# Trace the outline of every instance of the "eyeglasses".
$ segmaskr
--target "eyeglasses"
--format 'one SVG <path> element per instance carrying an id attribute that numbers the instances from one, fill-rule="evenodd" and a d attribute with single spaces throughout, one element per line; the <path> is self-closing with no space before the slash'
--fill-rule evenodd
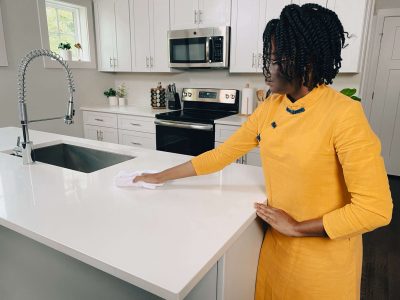
<path id="1" fill-rule="evenodd" d="M 266 66 L 262 66 L 264 67 L 263 68 L 263 75 L 267 78 L 269 78 L 271 75 L 269 69 L 266 67 L 267 65 L 269 67 L 274 66 L 276 65 L 281 66 L 283 62 L 287 62 L 291 60 L 284 58 L 283 58 L 279 60 L 268 58 L 266 61 Z"/>

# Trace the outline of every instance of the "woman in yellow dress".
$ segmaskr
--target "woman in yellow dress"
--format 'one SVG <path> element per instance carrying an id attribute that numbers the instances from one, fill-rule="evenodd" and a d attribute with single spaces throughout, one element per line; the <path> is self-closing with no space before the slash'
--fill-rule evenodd
<path id="1" fill-rule="evenodd" d="M 284 8 L 279 19 L 271 20 L 266 26 L 263 37 L 264 46 L 263 53 L 264 74 L 272 95 L 265 100 L 234 135 L 217 148 L 199 155 L 188 162 L 156 174 L 148 174 L 135 178 L 135 180 L 156 183 L 191 176 L 217 172 L 259 144 L 266 187 L 267 203 L 255 203 L 256 214 L 269 224 L 260 253 L 257 275 L 255 299 L 259 300 L 272 299 L 359 299 L 362 264 L 362 234 L 388 224 L 391 219 L 393 206 L 379 141 L 371 129 L 359 103 L 329 87 L 341 66 L 341 51 L 345 43 L 345 33 L 337 16 L 334 12 L 315 4 L 289 5 Z"/>

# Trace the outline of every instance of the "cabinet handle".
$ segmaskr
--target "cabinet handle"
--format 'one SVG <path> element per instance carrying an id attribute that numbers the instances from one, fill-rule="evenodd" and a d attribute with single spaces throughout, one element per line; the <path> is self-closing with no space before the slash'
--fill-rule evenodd
<path id="1" fill-rule="evenodd" d="M 197 24 L 197 10 L 194 10 L 194 24 Z"/>
<path id="2" fill-rule="evenodd" d="M 198 24 L 201 24 L 202 22 L 202 21 L 201 17 L 203 12 L 201 11 L 203 10 L 198 10 Z"/>
<path id="3" fill-rule="evenodd" d="M 148 69 L 149 65 L 149 57 L 146 56 L 146 66 Z"/>
<path id="4" fill-rule="evenodd" d="M 130 123 L 131 125 L 136 126 L 141 126 L 141 124 L 137 123 Z"/>
<path id="5" fill-rule="evenodd" d="M 96 139 L 99 140 L 99 130 L 96 130 L 97 135 Z"/>
<path id="6" fill-rule="evenodd" d="M 255 53 L 252 53 L 252 68 L 254 68 L 255 64 Z"/>
<path id="7" fill-rule="evenodd" d="M 114 67 L 118 66 L 117 65 L 117 62 L 116 64 L 117 60 L 116 58 L 113 58 L 114 63 Z"/>
<path id="8" fill-rule="evenodd" d="M 100 129 L 99 133 L 100 135 L 100 141 L 103 141 L 103 133 Z"/>
<path id="9" fill-rule="evenodd" d="M 112 58 L 110 57 L 109 59 L 110 67 L 114 67 L 112 65 Z"/>
<path id="10" fill-rule="evenodd" d="M 96 121 L 103 122 L 105 121 L 103 119 L 95 118 L 94 120 Z"/>
<path id="11" fill-rule="evenodd" d="M 258 61 L 257 62 L 258 68 L 262 69 L 262 55 L 260 52 L 258 55 Z"/>
<path id="12" fill-rule="evenodd" d="M 150 66 L 152 69 L 153 65 L 153 58 L 154 57 L 150 56 Z"/>
<path id="13" fill-rule="evenodd" d="M 141 146 L 143 144 L 135 142 L 131 142 L 131 144 Z"/>

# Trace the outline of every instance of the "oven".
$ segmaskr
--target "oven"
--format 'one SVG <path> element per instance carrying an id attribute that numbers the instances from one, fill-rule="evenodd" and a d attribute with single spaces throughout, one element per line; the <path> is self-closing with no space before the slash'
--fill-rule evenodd
<path id="1" fill-rule="evenodd" d="M 155 119 L 156 129 L 156 140 L 157 150 L 196 156 L 214 148 L 215 132 L 213 124 L 204 124 L 163 120 Z"/>
<path id="2" fill-rule="evenodd" d="M 176 68 L 227 68 L 229 65 L 229 39 L 230 27 L 217 27 L 215 28 L 201 28 L 182 30 L 172 30 L 168 32 L 169 56 L 169 66 Z"/>

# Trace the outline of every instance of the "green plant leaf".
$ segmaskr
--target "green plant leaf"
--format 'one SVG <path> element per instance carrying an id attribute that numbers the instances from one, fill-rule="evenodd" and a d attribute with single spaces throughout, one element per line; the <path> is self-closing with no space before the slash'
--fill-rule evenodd
<path id="1" fill-rule="evenodd" d="M 354 95 L 357 91 L 355 88 L 346 88 L 340 91 L 340 92 L 345 95 L 350 97 Z"/>
<path id="2" fill-rule="evenodd" d="M 351 96 L 352 99 L 357 101 L 361 101 L 361 98 L 360 98 L 356 96 Z"/>

